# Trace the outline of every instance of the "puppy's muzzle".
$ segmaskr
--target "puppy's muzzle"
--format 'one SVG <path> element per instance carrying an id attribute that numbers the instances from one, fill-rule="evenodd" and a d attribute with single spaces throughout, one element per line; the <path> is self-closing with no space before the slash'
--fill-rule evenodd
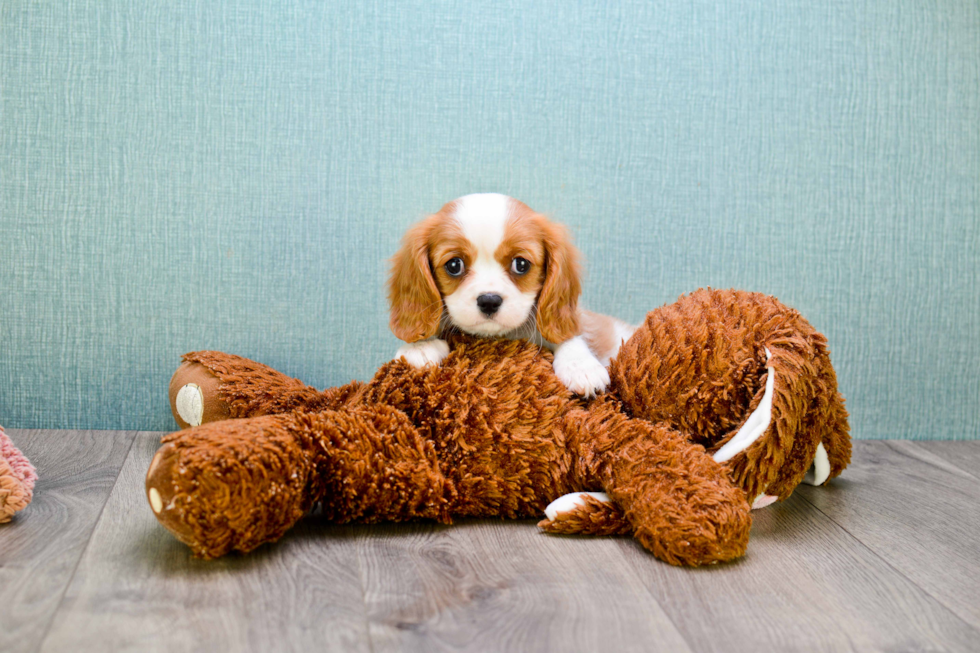
<path id="1" fill-rule="evenodd" d="M 478 296 L 476 300 L 478 307 L 483 314 L 489 317 L 495 314 L 499 309 L 503 302 L 503 298 L 497 294 L 486 293 Z"/>

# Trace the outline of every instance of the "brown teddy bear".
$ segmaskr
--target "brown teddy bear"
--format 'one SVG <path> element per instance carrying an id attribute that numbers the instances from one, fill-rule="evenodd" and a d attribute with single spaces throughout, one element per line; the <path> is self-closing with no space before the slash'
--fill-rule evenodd
<path id="1" fill-rule="evenodd" d="M 570 394 L 553 374 L 550 353 L 526 342 L 457 337 L 442 365 L 415 370 L 399 359 L 382 366 L 371 381 L 319 391 L 251 360 L 215 352 L 189 353 L 171 381 L 171 404 L 182 431 L 166 436 L 147 473 L 146 494 L 157 519 L 199 556 L 212 559 L 234 550 L 245 552 L 278 538 L 317 503 L 328 520 L 369 522 L 472 517 L 525 518 L 547 514 L 540 526 L 555 533 L 630 533 L 657 557 L 672 564 L 697 565 L 733 559 L 745 553 L 751 524 L 750 505 L 788 497 L 811 468 L 809 482 L 822 483 L 844 470 L 851 456 L 847 417 L 824 339 L 799 313 L 762 294 L 707 289 L 653 311 L 610 364 L 610 390 L 588 403 Z"/>

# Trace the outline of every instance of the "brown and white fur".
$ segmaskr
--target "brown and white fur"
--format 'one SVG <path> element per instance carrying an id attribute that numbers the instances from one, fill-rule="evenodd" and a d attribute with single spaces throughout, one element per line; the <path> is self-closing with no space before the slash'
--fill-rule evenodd
<path id="1" fill-rule="evenodd" d="M 552 222 L 519 201 L 497 193 L 470 194 L 450 202 L 409 230 L 398 253 L 393 257 L 389 286 L 392 332 L 407 343 L 395 354 L 416 367 L 440 363 L 450 350 L 442 336 L 455 329 L 472 335 L 515 339 L 524 338 L 554 351 L 554 372 L 570 391 L 588 397 L 604 390 L 609 382 L 607 365 L 636 328 L 609 316 L 588 312 L 577 307 L 580 290 L 578 255 L 564 227 Z"/>

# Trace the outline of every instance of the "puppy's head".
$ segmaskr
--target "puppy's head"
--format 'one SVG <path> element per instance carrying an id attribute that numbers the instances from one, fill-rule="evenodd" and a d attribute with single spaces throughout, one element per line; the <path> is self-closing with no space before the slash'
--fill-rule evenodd
<path id="1" fill-rule="evenodd" d="M 444 310 L 450 323 L 466 333 L 483 336 L 508 334 L 530 335 L 530 326 L 535 323 L 543 338 L 558 344 L 578 334 L 577 305 L 580 288 L 577 253 L 563 227 L 536 213 L 521 202 L 499 194 L 472 194 L 453 201 L 409 230 L 398 253 L 393 257 L 389 286 L 392 331 L 401 339 L 411 343 L 437 334 Z"/>

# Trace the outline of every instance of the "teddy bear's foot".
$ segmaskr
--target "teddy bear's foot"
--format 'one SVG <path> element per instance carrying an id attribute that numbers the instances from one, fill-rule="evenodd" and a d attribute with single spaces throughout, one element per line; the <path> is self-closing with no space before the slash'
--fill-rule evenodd
<path id="1" fill-rule="evenodd" d="M 557 499 L 547 506 L 545 510 L 546 519 L 539 522 L 538 526 L 547 532 L 559 534 L 623 535 L 632 533 L 631 526 L 605 493 L 599 492 L 578 492 L 567 494 Z"/>
<path id="2" fill-rule="evenodd" d="M 822 443 L 818 443 L 812 465 L 807 472 L 802 482 L 809 485 L 818 486 L 824 484 L 829 478 L 831 471 L 831 467 L 828 455 Z M 764 492 L 755 497 L 751 506 L 753 510 L 761 509 L 773 504 L 779 499 L 778 495 L 771 495 Z"/>
<path id="3" fill-rule="evenodd" d="M 831 471 L 831 467 L 828 454 L 822 443 L 818 443 L 812 464 L 801 482 L 809 485 L 818 486 L 824 484 L 830 476 Z M 764 508 L 776 502 L 780 496 L 773 494 L 768 494 L 764 491 L 754 498 L 751 505 L 752 510 Z"/>
<path id="4" fill-rule="evenodd" d="M 197 362 L 185 361 L 178 368 L 171 379 L 169 387 L 169 396 L 172 413 L 179 427 L 183 429 L 229 418 L 231 414 L 230 406 L 223 399 L 219 390 L 221 380 L 205 366 Z"/>
<path id="5" fill-rule="evenodd" d="M 310 488 L 315 484 L 313 459 L 308 441 L 292 416 L 267 416 L 253 419 L 203 425 L 169 435 L 151 462 L 146 479 L 146 497 L 159 522 L 200 557 L 215 558 L 234 550 L 246 552 L 265 542 L 277 539 L 307 511 L 317 496 Z"/>
<path id="6" fill-rule="evenodd" d="M 828 479 L 831 472 L 831 466 L 827 452 L 822 443 L 817 445 L 812 465 L 805 476 L 802 482 L 816 486 L 824 484 Z"/>
<path id="7" fill-rule="evenodd" d="M 773 504 L 778 500 L 778 496 L 768 495 L 763 493 L 755 497 L 751 505 L 751 510 L 756 510 L 761 509 Z"/>

